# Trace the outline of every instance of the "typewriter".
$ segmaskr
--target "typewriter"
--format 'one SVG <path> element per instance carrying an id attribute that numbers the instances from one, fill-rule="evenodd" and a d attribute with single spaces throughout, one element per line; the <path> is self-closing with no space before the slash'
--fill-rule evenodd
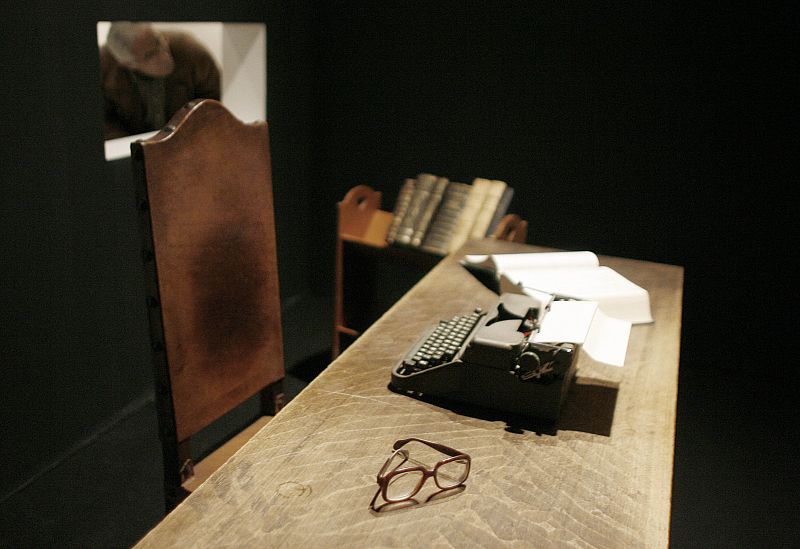
<path id="1" fill-rule="evenodd" d="M 577 345 L 570 343 L 540 343 L 533 340 L 545 318 L 551 301 L 534 299 L 526 295 L 502 294 L 490 311 L 479 310 L 444 321 L 426 331 L 392 370 L 390 386 L 396 391 L 414 396 L 430 396 L 489 408 L 540 419 L 556 420 L 576 370 Z"/>

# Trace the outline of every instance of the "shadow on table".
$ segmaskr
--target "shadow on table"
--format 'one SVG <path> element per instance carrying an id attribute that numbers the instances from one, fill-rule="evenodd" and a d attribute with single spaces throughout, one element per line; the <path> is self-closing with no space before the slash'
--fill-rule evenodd
<path id="1" fill-rule="evenodd" d="M 556 435 L 558 431 L 579 431 L 604 436 L 610 436 L 618 392 L 618 384 L 602 380 L 577 377 L 572 383 L 562 406 L 560 418 L 554 421 L 534 418 L 461 402 L 457 402 L 440 397 L 417 394 L 409 395 L 403 392 L 396 391 L 389 385 L 390 390 L 451 411 L 457 414 L 489 421 L 504 421 L 508 432 L 521 434 L 526 431 L 542 435 Z"/>
<path id="2" fill-rule="evenodd" d="M 331 360 L 330 349 L 324 349 L 293 364 L 287 368 L 287 374 L 294 376 L 305 383 L 309 383 L 319 375 L 327 366 Z"/>
<path id="3" fill-rule="evenodd" d="M 577 377 L 571 386 L 561 412 L 561 417 L 558 423 L 558 429 L 584 432 L 609 437 L 611 432 L 618 393 L 618 384 L 602 380 Z"/>
<path id="4" fill-rule="evenodd" d="M 379 505 L 374 504 L 380 500 L 380 496 L 377 492 L 369 509 L 373 515 L 379 516 L 383 514 L 413 509 L 440 502 L 455 496 L 463 492 L 466 488 L 466 484 L 461 485 L 446 489 L 437 489 L 426 492 L 425 487 L 413 498 L 400 502 L 385 502 Z"/>

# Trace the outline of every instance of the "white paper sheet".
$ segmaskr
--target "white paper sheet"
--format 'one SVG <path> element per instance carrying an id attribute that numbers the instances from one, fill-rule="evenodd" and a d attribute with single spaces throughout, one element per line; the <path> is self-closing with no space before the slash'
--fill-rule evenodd
<path id="1" fill-rule="evenodd" d="M 518 253 L 483 255 L 466 255 L 464 260 L 475 265 L 493 269 L 500 273 L 511 269 L 528 268 L 552 268 L 575 267 L 597 267 L 600 259 L 591 251 L 578 251 L 576 252 L 550 252 Z"/>
<path id="2" fill-rule="evenodd" d="M 635 324 L 653 322 L 650 307 L 649 292 L 607 266 L 600 266 L 598 257 L 590 251 L 556 252 L 480 255 L 467 255 L 464 263 L 492 270 L 496 273 L 501 292 L 530 293 L 534 290 L 571 298 L 598 302 L 601 309 L 608 316 L 628 321 Z"/>
<path id="3" fill-rule="evenodd" d="M 539 331 L 534 338 L 534 342 L 547 343 L 569 342 L 581 345 L 586 353 L 596 361 L 619 367 L 623 366 L 625 358 L 631 326 L 630 322 L 609 317 L 600 310 L 597 303 L 592 301 L 553 301 Z"/>
<path id="4" fill-rule="evenodd" d="M 601 266 L 589 268 L 543 268 L 509 269 L 500 274 L 500 288 L 516 286 L 526 291 L 533 290 L 548 292 L 559 296 L 596 301 L 607 315 L 635 323 L 648 323 L 652 322 L 648 292 L 630 281 L 609 267 Z"/>

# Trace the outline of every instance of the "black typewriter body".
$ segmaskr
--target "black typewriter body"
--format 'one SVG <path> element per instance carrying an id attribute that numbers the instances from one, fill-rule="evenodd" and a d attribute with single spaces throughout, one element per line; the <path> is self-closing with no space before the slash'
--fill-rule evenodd
<path id="1" fill-rule="evenodd" d="M 572 343 L 538 343 L 533 341 L 549 305 L 523 295 L 502 294 L 489 312 L 477 309 L 472 313 L 441 322 L 424 334 L 393 369 L 390 384 L 394 390 L 414 396 L 431 396 L 540 419 L 557 420 L 575 372 L 578 348 Z"/>

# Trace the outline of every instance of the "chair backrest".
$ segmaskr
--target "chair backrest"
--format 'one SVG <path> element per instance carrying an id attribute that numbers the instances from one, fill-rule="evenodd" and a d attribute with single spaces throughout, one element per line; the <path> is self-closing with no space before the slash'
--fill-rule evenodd
<path id="1" fill-rule="evenodd" d="M 179 444 L 272 383 L 284 378 L 283 351 L 268 131 L 266 122 L 243 124 L 221 104 L 213 99 L 191 102 L 173 116 L 168 125 L 152 138 L 132 144 L 132 156 L 142 223 L 159 411 L 166 418 L 161 426 L 162 438 L 174 438 Z M 168 425 L 171 412 L 175 424 Z"/>

